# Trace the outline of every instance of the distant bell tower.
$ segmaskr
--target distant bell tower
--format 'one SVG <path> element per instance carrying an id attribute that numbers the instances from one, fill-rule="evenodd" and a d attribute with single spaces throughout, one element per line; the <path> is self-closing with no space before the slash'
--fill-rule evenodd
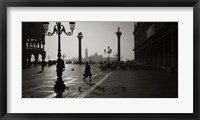
<path id="1" fill-rule="evenodd" d="M 86 46 L 85 53 L 85 59 L 88 60 L 88 50 Z"/>

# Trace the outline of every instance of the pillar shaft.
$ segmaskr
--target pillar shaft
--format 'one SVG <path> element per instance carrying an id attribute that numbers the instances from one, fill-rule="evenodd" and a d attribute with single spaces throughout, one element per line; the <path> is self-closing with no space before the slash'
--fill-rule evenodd
<path id="1" fill-rule="evenodd" d="M 120 42 L 120 38 L 122 33 L 118 31 L 117 33 L 116 31 L 116 33 L 118 40 L 118 62 L 122 61 L 120 60 L 121 54 L 120 48 L 121 50 L 120 45 L 121 47 Z"/>
<path id="2" fill-rule="evenodd" d="M 81 39 L 79 39 L 79 64 L 83 63 L 82 62 L 82 54 L 80 53 L 82 53 L 81 49 L 82 51 L 81 44 Z"/>
<path id="3" fill-rule="evenodd" d="M 82 48 L 81 41 L 83 37 L 83 35 L 81 31 L 80 34 L 79 32 L 77 37 L 79 41 L 78 45 L 79 47 L 78 46 L 78 51 L 79 53 L 78 52 L 79 56 L 79 61 L 78 61 L 81 66 L 82 62 Z"/>

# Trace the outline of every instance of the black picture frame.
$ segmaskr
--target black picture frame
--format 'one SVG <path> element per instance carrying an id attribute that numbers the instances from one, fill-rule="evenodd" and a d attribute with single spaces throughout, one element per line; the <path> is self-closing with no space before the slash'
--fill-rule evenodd
<path id="1" fill-rule="evenodd" d="M 199 107 L 200 109 L 199 97 L 200 97 L 199 70 L 200 66 L 199 62 L 200 58 L 199 51 L 200 41 L 199 43 L 200 15 L 200 4 L 199 0 L 94 0 L 36 0 L 28 0 L 30 1 L 24 0 L 2 0 L 0 3 L 0 118 L 3 120 L 27 120 L 38 119 L 36 120 L 45 119 L 51 120 L 64 119 L 75 120 L 86 119 L 90 120 L 95 119 L 105 119 L 105 120 L 109 119 L 132 120 L 132 119 L 145 120 L 199 120 L 200 114 Z M 29 114 L 7 113 L 7 7 L 193 7 L 193 17 L 194 23 L 193 27 L 194 31 L 194 37 L 193 42 L 194 47 L 193 51 L 194 55 L 194 60 L 193 64 L 194 71 L 193 76 L 194 96 L 193 107 L 194 113 L 161 113 L 163 114 L 157 113 L 129 113 L 123 114 L 111 113 L 113 114 L 105 113 L 94 113 L 96 114 L 88 113 L 86 114 L 82 113 L 78 113 L 68 114 L 70 113 L 62 114 L 33 114 L 35 113 Z"/>

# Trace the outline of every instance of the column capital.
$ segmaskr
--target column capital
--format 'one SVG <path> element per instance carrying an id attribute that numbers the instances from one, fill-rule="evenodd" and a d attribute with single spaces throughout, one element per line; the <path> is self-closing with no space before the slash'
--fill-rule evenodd
<path id="1" fill-rule="evenodd" d="M 122 32 L 116 32 L 117 37 L 118 36 L 121 36 L 122 34 Z"/>

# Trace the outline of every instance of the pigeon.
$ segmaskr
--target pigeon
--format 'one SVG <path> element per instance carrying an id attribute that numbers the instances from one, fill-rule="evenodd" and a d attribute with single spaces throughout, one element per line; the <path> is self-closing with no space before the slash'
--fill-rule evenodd
<path id="1" fill-rule="evenodd" d="M 122 91 L 127 91 L 125 87 L 120 87 L 124 90 Z"/>
<path id="2" fill-rule="evenodd" d="M 102 88 L 101 88 L 104 93 L 105 91 L 105 90 L 103 86 Z"/>
<path id="3" fill-rule="evenodd" d="M 69 87 L 66 87 L 67 91 L 69 90 Z"/>

